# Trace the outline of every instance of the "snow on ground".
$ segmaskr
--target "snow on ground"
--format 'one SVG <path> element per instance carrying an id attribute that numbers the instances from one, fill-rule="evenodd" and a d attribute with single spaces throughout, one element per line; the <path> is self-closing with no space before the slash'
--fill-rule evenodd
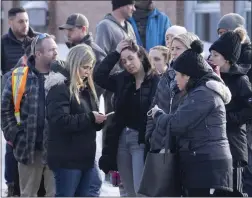
<path id="1" fill-rule="evenodd" d="M 108 182 L 104 181 L 105 176 L 103 172 L 101 171 L 100 171 L 102 178 L 103 182 L 101 190 L 101 195 L 99 196 L 104 196 L 108 197 L 115 196 L 120 196 L 118 187 L 114 187 Z M 6 143 L 4 139 L 3 135 L 1 135 L 1 172 L 0 179 L 1 177 L 1 197 L 4 196 L 5 196 L 6 186 L 4 177 L 5 159 L 4 161 L 5 151 L 5 145 Z M 100 158 L 102 149 L 101 147 L 102 143 L 102 132 L 100 131 L 101 132 L 97 132 L 97 148 L 96 159 L 98 160 Z M 103 97 L 101 97 L 101 101 L 100 108 L 101 112 L 104 112 L 104 104 Z"/>

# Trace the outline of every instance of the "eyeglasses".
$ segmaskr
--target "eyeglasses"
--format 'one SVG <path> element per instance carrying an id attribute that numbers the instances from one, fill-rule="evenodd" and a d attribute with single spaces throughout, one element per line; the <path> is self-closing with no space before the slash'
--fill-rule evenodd
<path id="1" fill-rule="evenodd" d="M 46 37 L 50 37 L 50 35 L 46 33 L 41 33 L 43 34 L 40 34 L 36 36 L 34 41 L 33 44 L 33 55 L 35 52 L 36 46 L 39 40 L 42 40 L 46 38 Z"/>

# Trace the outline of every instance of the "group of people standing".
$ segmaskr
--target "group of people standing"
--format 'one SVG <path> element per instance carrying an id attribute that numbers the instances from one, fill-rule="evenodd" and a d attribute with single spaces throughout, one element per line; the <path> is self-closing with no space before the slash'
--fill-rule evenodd
<path id="1" fill-rule="evenodd" d="M 68 17 L 66 23 L 58 28 L 67 34 L 68 41 L 66 44 L 70 49 L 65 61 L 57 59 L 57 47 L 54 36 L 44 33 L 35 32 L 30 28 L 27 12 L 22 8 L 12 8 L 9 12 L 10 29 L 8 34 L 2 36 L 2 71 L 4 75 L 2 81 L 2 106 L 1 110 L 2 130 L 7 143 L 6 166 L 5 176 L 8 187 L 8 196 L 55 196 L 59 197 L 88 196 L 99 197 L 102 183 L 99 168 L 107 175 L 110 171 L 118 171 L 121 179 L 120 196 L 141 196 L 138 192 L 144 168 L 146 156 L 149 152 L 160 153 L 164 147 L 165 137 L 172 136 L 171 148 L 178 156 L 178 160 L 181 184 L 181 196 L 197 197 L 220 196 L 227 197 L 252 195 L 251 140 L 252 100 L 251 75 L 251 42 L 246 32 L 244 18 L 233 12 L 222 17 L 218 24 L 217 31 L 219 36 L 209 49 L 210 55 L 206 61 L 203 56 L 203 43 L 198 36 L 181 26 L 172 25 L 168 17 L 157 9 L 152 1 L 112 0 L 113 11 L 97 24 L 95 40 L 89 30 L 89 21 L 83 14 L 75 13 Z M 102 130 L 103 136 L 102 155 L 97 163 L 95 159 L 96 147 L 96 132 Z M 105 114 L 99 113 L 99 101 L 102 94 L 105 101 Z M 20 80 L 15 81 L 15 76 L 19 76 Z M 19 110 L 17 102 L 20 97 Z"/>

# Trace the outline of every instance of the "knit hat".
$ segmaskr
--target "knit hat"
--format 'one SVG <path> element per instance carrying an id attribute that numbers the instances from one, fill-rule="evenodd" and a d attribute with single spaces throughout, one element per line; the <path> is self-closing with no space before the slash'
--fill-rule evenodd
<path id="1" fill-rule="evenodd" d="M 112 0 L 112 4 L 113 10 L 115 10 L 119 8 L 127 5 L 134 4 L 134 0 Z"/>
<path id="2" fill-rule="evenodd" d="M 180 34 L 174 37 L 173 38 L 171 44 L 174 40 L 178 40 L 185 45 L 188 49 L 191 48 L 191 45 L 194 40 L 200 40 L 198 36 L 191 32 L 185 32 L 187 33 Z"/>
<path id="3" fill-rule="evenodd" d="M 203 44 L 200 40 L 196 40 L 192 42 L 189 49 L 185 51 L 174 61 L 173 66 L 174 70 L 176 70 L 176 71 L 186 75 L 189 76 L 194 79 L 198 79 L 211 72 L 211 71 L 210 67 L 201 54 L 203 51 Z"/>
<path id="4" fill-rule="evenodd" d="M 177 36 L 177 35 L 186 33 L 187 31 L 185 27 L 176 25 L 172 25 L 174 26 L 169 27 L 166 32 L 166 36 L 168 34 L 174 35 L 172 36 Z"/>
<path id="5" fill-rule="evenodd" d="M 225 15 L 220 19 L 220 20 L 218 24 L 217 32 L 218 30 L 219 32 L 219 29 L 234 30 L 238 27 L 244 27 L 245 25 L 245 19 L 240 15 L 236 13 L 230 13 Z"/>
<path id="6" fill-rule="evenodd" d="M 236 63 L 238 60 L 240 56 L 241 50 L 241 42 L 242 42 L 246 39 L 246 35 L 247 35 L 246 31 L 244 28 L 238 27 L 233 31 L 229 31 L 223 34 L 218 40 L 213 43 L 209 50 L 210 52 L 213 50 L 214 50 L 221 54 L 224 58 L 232 63 Z"/>

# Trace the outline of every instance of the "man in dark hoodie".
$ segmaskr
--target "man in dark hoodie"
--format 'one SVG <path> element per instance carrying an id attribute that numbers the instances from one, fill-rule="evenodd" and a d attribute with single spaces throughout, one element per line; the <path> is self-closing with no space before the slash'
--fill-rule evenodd
<path id="1" fill-rule="evenodd" d="M 21 7 L 19 8 L 13 8 L 8 11 L 8 18 L 10 27 L 8 33 L 2 36 L 1 41 L 1 71 L 2 75 L 6 74 L 9 71 L 16 65 L 18 61 L 25 53 L 25 46 L 31 45 L 32 38 L 37 35 L 29 26 L 29 20 L 27 12 Z M 6 145 L 5 164 L 5 175 L 6 183 L 8 188 L 7 192 L 7 196 L 19 196 L 20 194 L 18 177 L 17 162 L 13 154 L 13 150 L 12 146 L 7 143 Z M 1 79 L 3 85 L 4 78 Z"/>
<path id="2" fill-rule="evenodd" d="M 96 65 L 100 64 L 101 61 L 105 58 L 106 54 L 94 41 L 91 32 L 89 32 L 89 22 L 87 18 L 83 15 L 79 13 L 74 13 L 67 18 L 66 24 L 63 25 L 59 27 L 60 30 L 64 30 L 66 33 L 68 40 L 66 44 L 69 48 L 82 43 L 89 45 L 92 49 L 96 57 Z M 99 197 L 100 195 L 100 190 L 102 183 L 100 174 L 98 168 L 96 161 L 94 166 L 93 171 L 92 181 L 90 186 L 89 195 L 91 197 Z M 95 85 L 98 97 L 102 94 L 104 90 L 98 86 L 96 85 Z"/>
<path id="3" fill-rule="evenodd" d="M 244 176 L 244 191 L 248 193 L 249 196 L 252 196 L 252 125 L 251 120 L 247 125 L 247 129 L 248 149 L 248 165 L 245 169 L 243 176 Z M 242 27 L 245 28 L 245 19 L 240 15 L 236 13 L 231 13 L 224 15 L 220 20 L 218 24 L 218 30 L 217 28 L 218 33 L 220 36 L 229 30 L 233 30 L 238 27 Z M 251 83 L 252 83 L 252 71 L 251 67 L 252 59 L 252 45 L 249 37 L 247 36 L 246 40 L 245 41 L 241 46 L 241 54 L 237 63 L 238 64 L 245 68 L 249 68 L 250 66 L 250 69 L 247 74 Z"/>
<path id="4" fill-rule="evenodd" d="M 40 186 L 42 175 L 44 176 L 44 184 L 46 191 L 46 196 L 51 197 L 55 196 L 55 187 L 53 174 L 46 164 L 46 148 L 47 136 L 45 124 L 45 99 L 44 80 L 50 69 L 50 64 L 57 58 L 57 46 L 53 37 L 47 34 L 39 34 L 34 40 L 31 47 L 32 55 L 27 60 L 28 72 L 24 94 L 21 100 L 20 117 L 20 124 L 18 124 L 18 120 L 14 113 L 14 109 L 12 87 L 12 76 L 10 75 L 7 80 L 3 90 L 1 104 L 2 106 L 1 111 L 2 129 L 5 138 L 13 148 L 15 158 L 18 162 L 18 167 L 20 186 L 21 196 L 26 197 L 36 197 Z"/>

